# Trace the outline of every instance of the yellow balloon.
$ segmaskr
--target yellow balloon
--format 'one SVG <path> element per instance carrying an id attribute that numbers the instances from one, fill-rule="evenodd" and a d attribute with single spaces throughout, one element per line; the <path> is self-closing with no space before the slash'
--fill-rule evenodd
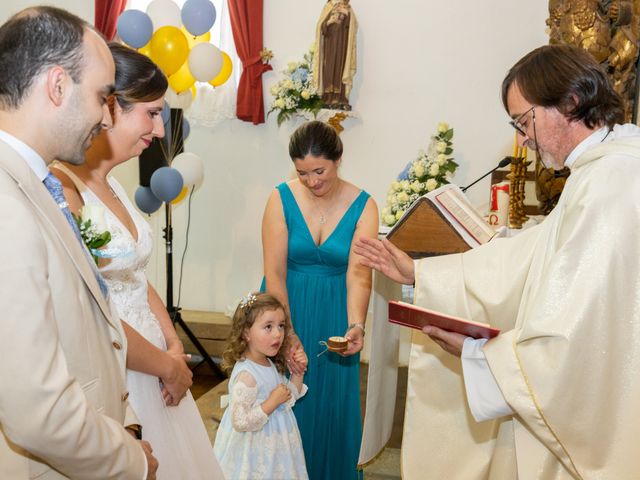
<path id="1" fill-rule="evenodd" d="M 225 51 L 221 51 L 223 58 L 223 62 L 222 67 L 218 75 L 207 83 L 215 87 L 217 87 L 223 84 L 228 80 L 231 75 L 233 68 L 231 60 L 229 56 Z"/>
<path id="2" fill-rule="evenodd" d="M 186 196 L 189 190 L 189 186 L 184 186 L 179 194 L 175 199 L 170 202 L 173 206 L 181 202 Z"/>
<path id="3" fill-rule="evenodd" d="M 192 100 L 194 100 L 196 98 L 197 90 L 196 86 L 195 84 L 191 86 Z"/>
<path id="4" fill-rule="evenodd" d="M 168 81 L 170 86 L 176 93 L 180 93 L 192 87 L 196 81 L 189 70 L 188 61 L 185 61 L 178 71 L 168 77 Z"/>
<path id="5" fill-rule="evenodd" d="M 199 43 L 208 42 L 210 41 L 211 35 L 210 31 L 207 32 L 199 36 L 195 36 L 190 33 L 184 26 L 181 26 L 181 30 L 185 36 L 188 42 L 189 48 L 190 49 L 195 45 Z"/>
<path id="6" fill-rule="evenodd" d="M 187 40 L 182 31 L 176 27 L 172 26 L 163 26 L 154 33 L 150 42 L 151 58 L 163 71 L 168 77 L 178 71 L 185 62 L 189 54 L 189 48 Z"/>
<path id="7" fill-rule="evenodd" d="M 149 41 L 146 45 L 138 49 L 138 52 L 148 57 L 151 57 L 151 51 L 150 44 L 151 46 L 151 41 Z"/>

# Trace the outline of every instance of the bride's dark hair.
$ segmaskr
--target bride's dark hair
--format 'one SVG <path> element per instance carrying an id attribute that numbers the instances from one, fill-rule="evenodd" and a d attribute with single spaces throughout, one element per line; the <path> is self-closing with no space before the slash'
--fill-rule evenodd
<path id="1" fill-rule="evenodd" d="M 146 56 L 130 48 L 118 43 L 112 42 L 108 44 L 111 51 L 115 65 L 115 96 L 121 108 L 126 111 L 130 109 L 133 103 L 151 102 L 158 99 L 164 95 L 168 87 L 168 82 L 165 76 L 158 66 Z"/>
<path id="2" fill-rule="evenodd" d="M 290 324 L 288 320 L 286 310 L 279 300 L 272 295 L 265 293 L 253 293 L 243 300 L 237 307 L 232 320 L 232 329 L 227 341 L 227 345 L 222 355 L 222 368 L 226 373 L 230 374 L 236 362 L 243 357 L 248 345 L 245 339 L 245 332 L 251 328 L 257 318 L 265 311 L 282 310 L 285 315 L 285 329 L 283 342 L 278 352 L 274 357 L 270 357 L 279 372 L 284 374 L 287 371 L 285 353 L 288 348 L 288 343 Z"/>

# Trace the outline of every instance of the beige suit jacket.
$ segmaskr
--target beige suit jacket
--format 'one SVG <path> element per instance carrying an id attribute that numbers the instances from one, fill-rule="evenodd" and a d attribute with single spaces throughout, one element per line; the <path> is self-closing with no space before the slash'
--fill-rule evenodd
<path id="1" fill-rule="evenodd" d="M 125 380 L 126 339 L 119 320 L 111 317 L 109 306 L 103 297 L 86 255 L 64 216 L 42 183 L 23 159 L 5 143 L 0 140 L 0 298 L 2 334 L 0 340 L 0 480 L 81 478 L 86 479 L 142 479 L 145 469 L 144 454 L 139 444 L 123 428 L 123 424 L 134 419 L 128 405 Z"/>

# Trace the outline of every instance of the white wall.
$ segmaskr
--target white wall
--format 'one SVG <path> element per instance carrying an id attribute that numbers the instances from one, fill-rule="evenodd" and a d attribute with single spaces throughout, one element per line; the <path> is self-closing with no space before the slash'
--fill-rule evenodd
<path id="1" fill-rule="evenodd" d="M 93 24 L 94 18 L 94 2 L 91 0 L 44 0 L 41 2 L 30 0 L 11 0 L 0 3 L 0 22 L 3 22 L 13 14 L 27 7 L 38 5 L 50 5 L 66 9 L 88 21 Z"/>
<path id="2" fill-rule="evenodd" d="M 526 2 L 509 0 L 461 1 L 414 1 L 350 0 L 359 22 L 358 41 L 358 70 L 350 100 L 360 118 L 347 120 L 342 136 L 345 146 L 342 176 L 369 191 L 382 208 L 389 184 L 407 162 L 426 146 L 439 121 L 448 121 L 454 128 L 454 155 L 461 166 L 454 181 L 465 186 L 513 151 L 513 132 L 500 102 L 500 84 L 508 68 L 529 50 L 546 43 L 545 22 L 548 2 Z M 258 127 L 233 119 L 213 128 L 193 127 L 186 148 L 202 157 L 206 163 L 205 182 L 193 197 L 190 243 L 185 263 L 181 305 L 187 308 L 222 311 L 248 290 L 258 288 L 262 273 L 260 233 L 261 217 L 265 201 L 272 188 L 291 174 L 291 163 L 287 154 L 288 136 L 302 121 L 297 119 L 278 128 L 274 116 Z M 264 75 L 265 95 L 269 104 L 269 89 L 289 61 L 300 59 L 313 40 L 317 18 L 325 0 L 266 0 L 263 43 L 275 53 L 274 71 Z M 162 294 L 164 290 L 164 245 L 159 237 L 165 220 L 163 212 L 150 217 L 158 238 L 148 275 Z M 186 219 L 186 201 L 174 210 L 174 270 L 177 276 L 179 257 L 183 250 Z M 132 194 L 137 184 L 137 160 L 119 168 L 117 175 Z M 93 1 L 52 1 L 92 20 Z M 488 179 L 468 192 L 474 204 L 487 203 Z M 0 13 L 12 10 L 31 2 L 12 2 L 11 7 L 1 4 Z"/>

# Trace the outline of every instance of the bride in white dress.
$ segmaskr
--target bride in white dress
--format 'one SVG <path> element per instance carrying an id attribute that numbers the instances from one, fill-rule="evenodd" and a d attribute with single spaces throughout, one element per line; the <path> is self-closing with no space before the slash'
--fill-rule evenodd
<path id="1" fill-rule="evenodd" d="M 122 320 L 134 330 L 125 327 L 129 344 L 128 365 L 127 376 L 129 400 L 141 423 L 142 437 L 150 442 L 159 464 L 157 475 L 158 480 L 216 480 L 224 477 L 214 455 L 211 444 L 193 398 L 187 388 L 190 384 L 190 373 L 176 367 L 176 361 L 184 363 L 184 351 L 164 304 L 145 276 L 145 269 L 152 250 L 152 237 L 149 225 L 133 206 L 121 185 L 108 174 L 113 167 L 139 155 L 155 138 L 165 135 L 161 115 L 167 83 L 166 78 L 148 58 L 121 45 L 110 44 L 116 67 L 116 95 L 109 105 L 113 119 L 113 127 L 100 133 L 94 140 L 83 165 L 55 164 L 52 171 L 61 179 L 70 209 L 77 215 L 83 205 L 98 205 L 104 209 L 106 225 L 112 237 L 102 253 L 98 266 L 109 288 L 110 296 Z"/>

